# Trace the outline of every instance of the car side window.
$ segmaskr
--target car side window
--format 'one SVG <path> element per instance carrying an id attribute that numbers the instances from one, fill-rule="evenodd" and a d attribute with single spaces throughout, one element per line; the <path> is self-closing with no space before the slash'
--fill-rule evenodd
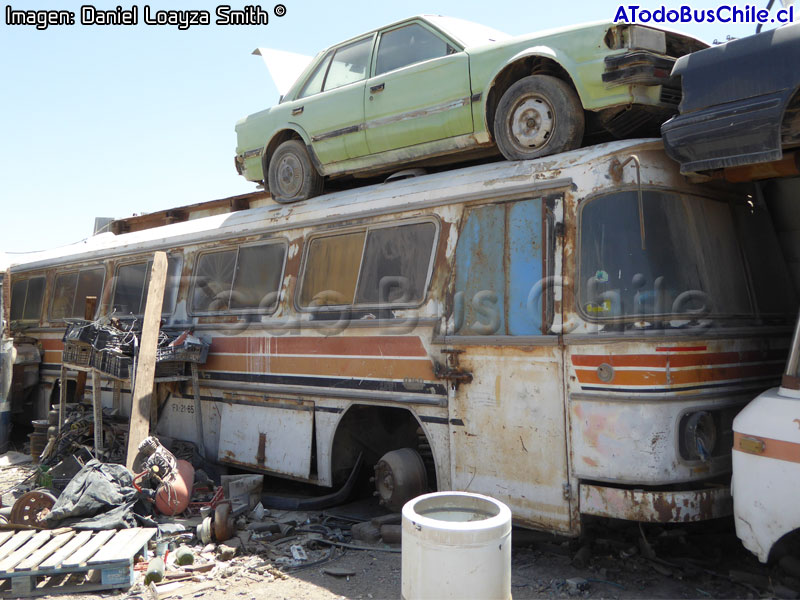
<path id="1" fill-rule="evenodd" d="M 322 91 L 322 87 L 333 52 L 329 52 L 319 64 L 307 81 L 301 90 L 297 97 L 299 99 L 316 94 Z"/>
<path id="2" fill-rule="evenodd" d="M 323 86 L 324 92 L 347 84 L 365 79 L 369 58 L 369 54 L 373 37 L 369 37 L 337 49 L 334 55 Z"/>
<path id="3" fill-rule="evenodd" d="M 419 24 L 411 24 L 406 26 L 386 32 L 381 35 L 377 56 L 375 76 L 377 75 L 430 59 L 445 56 L 453 50 L 446 42 Z"/>

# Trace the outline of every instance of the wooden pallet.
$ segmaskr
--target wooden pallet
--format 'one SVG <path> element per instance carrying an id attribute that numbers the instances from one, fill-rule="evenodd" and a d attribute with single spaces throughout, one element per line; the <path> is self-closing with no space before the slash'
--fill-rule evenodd
<path id="1" fill-rule="evenodd" d="M 28 597 L 48 594 L 77 593 L 117 588 L 128 588 L 134 583 L 133 558 L 145 549 L 148 542 L 156 533 L 156 528 L 133 528 L 129 529 L 96 531 L 65 529 L 50 531 L 44 530 L 0 531 L 0 597 Z M 88 571 L 99 571 L 99 581 L 89 581 L 86 576 Z"/>

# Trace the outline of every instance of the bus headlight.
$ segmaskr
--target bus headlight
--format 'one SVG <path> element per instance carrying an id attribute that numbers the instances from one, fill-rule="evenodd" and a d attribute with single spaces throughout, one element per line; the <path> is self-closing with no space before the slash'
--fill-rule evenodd
<path id="1" fill-rule="evenodd" d="M 717 426 L 712 415 L 706 411 L 699 411 L 688 415 L 682 422 L 683 429 L 682 433 L 683 441 L 682 448 L 685 452 L 687 460 L 709 460 L 714 452 L 717 442 Z"/>

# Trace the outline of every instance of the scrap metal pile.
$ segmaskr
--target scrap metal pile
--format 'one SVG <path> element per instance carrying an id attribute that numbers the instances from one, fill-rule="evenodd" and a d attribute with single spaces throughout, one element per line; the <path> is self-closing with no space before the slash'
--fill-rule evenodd
<path id="1" fill-rule="evenodd" d="M 135 320 L 126 322 L 111 318 L 108 322 L 79 320 L 69 324 L 63 337 L 64 347 L 63 362 L 83 366 L 90 366 L 108 375 L 122 379 L 128 379 L 133 372 L 141 333 L 141 321 Z M 186 362 L 204 363 L 208 353 L 208 345 L 187 331 L 175 336 L 160 330 L 158 336 L 156 362 L 156 377 L 184 376 Z"/>
<path id="2" fill-rule="evenodd" d="M 224 475 L 202 461 L 191 443 L 165 439 L 169 449 L 156 437 L 147 437 L 139 446 L 131 471 L 122 465 L 99 462 L 77 441 L 66 433 L 59 438 L 59 448 L 77 444 L 78 452 L 53 465 L 44 460 L 14 491 L 17 498 L 11 509 L 0 509 L 7 521 L 0 530 L 17 531 L 35 530 L 52 540 L 46 547 L 5 565 L 0 559 L 0 592 L 27 579 L 33 587 L 51 585 L 50 579 L 35 569 L 19 571 L 16 565 L 29 565 L 35 558 L 47 565 L 43 549 L 57 548 L 56 540 L 67 540 L 86 530 L 97 540 L 104 531 L 117 536 L 127 529 L 132 540 L 153 531 L 152 539 L 130 557 L 130 579 L 118 580 L 106 587 L 130 587 L 132 593 L 147 587 L 159 599 L 180 589 L 180 594 L 193 593 L 222 584 L 222 580 L 244 578 L 262 581 L 287 578 L 284 573 L 322 565 L 341 557 L 349 549 L 373 549 L 399 553 L 399 546 L 388 547 L 385 543 L 399 543 L 399 515 L 388 515 L 378 506 L 371 508 L 380 516 L 360 526 L 352 525 L 366 517 L 337 512 L 283 510 L 264 508 L 275 495 L 262 495 L 263 475 L 246 474 Z M 82 566 L 74 570 L 72 592 L 100 589 L 87 587 L 91 573 Z M 85 431 L 85 414 L 75 410 L 66 421 L 65 431 Z M 215 471 L 216 482 L 203 470 L 204 466 Z M 336 568 L 328 568 L 332 576 L 341 576 Z M 58 585 L 50 593 L 59 593 Z M 111 577 L 110 570 L 102 577 Z"/>

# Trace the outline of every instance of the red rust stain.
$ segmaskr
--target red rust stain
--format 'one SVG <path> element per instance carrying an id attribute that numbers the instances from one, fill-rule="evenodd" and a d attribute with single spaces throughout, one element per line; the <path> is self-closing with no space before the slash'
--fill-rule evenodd
<path id="1" fill-rule="evenodd" d="M 653 507 L 659 517 L 659 522 L 671 522 L 675 520 L 680 510 L 680 508 L 676 506 L 674 500 L 671 502 L 666 499 L 663 495 L 655 495 L 653 502 Z"/>

